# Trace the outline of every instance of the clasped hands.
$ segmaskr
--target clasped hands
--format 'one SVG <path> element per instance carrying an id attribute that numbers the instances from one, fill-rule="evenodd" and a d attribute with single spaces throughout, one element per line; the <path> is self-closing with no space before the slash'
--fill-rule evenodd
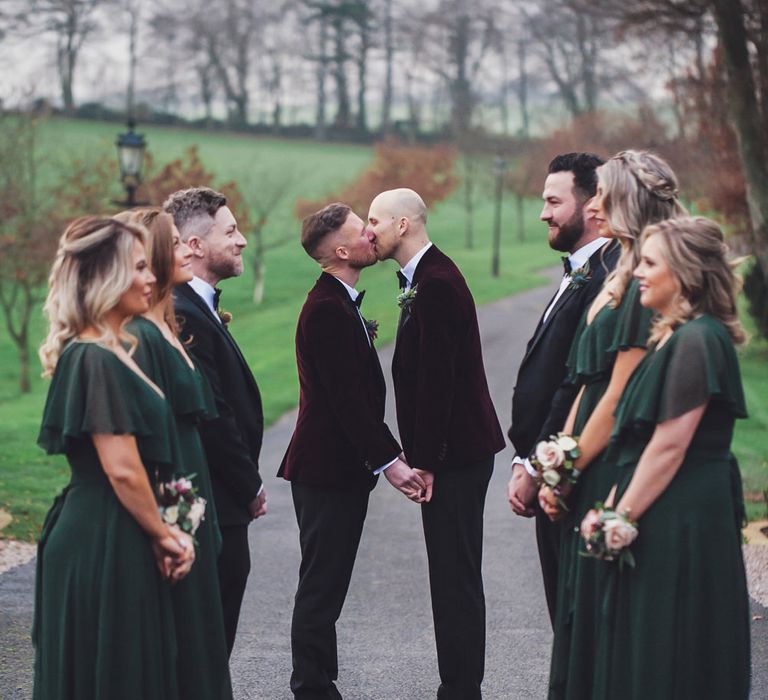
<path id="1" fill-rule="evenodd" d="M 536 480 L 526 470 L 523 464 L 516 463 L 513 467 L 512 476 L 508 484 L 508 500 L 514 513 L 523 517 L 532 517 L 535 513 L 533 507 L 534 501 L 538 498 L 539 505 L 552 522 L 562 519 L 566 512 L 562 506 L 561 497 L 556 496 L 550 487 L 545 484 L 539 486 Z"/>
<path id="2" fill-rule="evenodd" d="M 434 473 L 410 467 L 405 460 L 404 454 L 401 453 L 395 461 L 384 470 L 384 474 L 390 484 L 400 491 L 408 498 L 417 503 L 425 503 L 431 500 L 434 477 Z"/>
<path id="3" fill-rule="evenodd" d="M 195 547 L 192 537 L 175 526 L 167 526 L 164 535 L 152 539 L 152 548 L 158 568 L 163 577 L 170 580 L 172 584 L 178 582 L 190 572 L 195 559 Z"/>

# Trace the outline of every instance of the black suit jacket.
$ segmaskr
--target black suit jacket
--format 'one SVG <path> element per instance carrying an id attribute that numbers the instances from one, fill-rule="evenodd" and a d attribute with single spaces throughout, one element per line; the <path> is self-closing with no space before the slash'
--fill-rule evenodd
<path id="1" fill-rule="evenodd" d="M 209 465 L 219 521 L 222 526 L 248 524 L 251 519 L 247 505 L 257 496 L 262 483 L 258 468 L 258 462 L 263 436 L 263 410 L 258 386 L 241 352 L 227 329 L 213 314 L 199 295 L 187 283 L 174 289 L 175 310 L 180 326 L 180 336 L 210 384 L 214 394 L 219 415 L 215 419 L 201 423 L 200 432 Z"/>
<path id="2" fill-rule="evenodd" d="M 312 485 L 346 488 L 372 488 L 377 480 L 371 472 L 392 461 L 402 450 L 384 422 L 386 386 L 376 351 L 368 337 L 357 310 L 342 283 L 324 272 L 309 293 L 299 316 L 296 334 L 296 353 L 300 387 L 299 409 L 296 428 L 277 475 L 287 480 Z"/>
<path id="3" fill-rule="evenodd" d="M 504 439 L 487 386 L 475 306 L 470 290 L 456 265 L 433 244 L 418 263 L 413 280 L 416 294 L 411 304 L 403 310 L 392 365 L 399 431 L 407 460 L 411 466 L 437 473 L 447 468 L 462 467 L 492 456 L 504 447 Z"/>
<path id="4" fill-rule="evenodd" d="M 582 287 L 565 289 L 544 323 L 542 315 L 535 332 L 529 342 L 519 369 L 512 400 L 512 423 L 508 435 L 518 455 L 524 459 L 529 456 L 540 438 L 561 429 L 579 389 L 565 383 L 567 358 L 582 316 L 589 307 L 603 285 L 607 272 L 614 268 L 620 255 L 620 246 L 616 240 L 603 246 L 589 258 L 591 277 Z"/>

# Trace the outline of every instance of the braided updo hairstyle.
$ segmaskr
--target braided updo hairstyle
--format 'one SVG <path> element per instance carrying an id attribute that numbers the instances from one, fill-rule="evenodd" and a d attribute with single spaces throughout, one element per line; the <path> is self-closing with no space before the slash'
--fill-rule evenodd
<path id="1" fill-rule="evenodd" d="M 746 334 L 739 321 L 736 300 L 742 281 L 735 271 L 742 259 L 729 260 L 729 248 L 725 242 L 723 233 L 717 223 L 705 217 L 697 216 L 666 220 L 647 227 L 642 234 L 641 243 L 653 237 L 659 244 L 661 254 L 678 283 L 680 291 L 672 312 L 655 319 L 651 334 L 651 341 L 660 339 L 666 331 L 704 314 L 712 316 L 723 323 L 735 343 L 740 344 L 746 340 Z"/>
<path id="2" fill-rule="evenodd" d="M 618 239 L 622 247 L 622 253 L 616 268 L 607 278 L 606 285 L 613 306 L 619 306 L 640 258 L 639 237 L 646 226 L 667 219 L 684 216 L 688 213 L 678 200 L 678 181 L 672 168 L 660 157 L 647 151 L 626 150 L 616 154 L 598 169 L 598 188 L 607 222 L 614 237 Z"/>
<path id="3" fill-rule="evenodd" d="M 105 320 L 105 315 L 117 305 L 121 297 L 131 286 L 133 279 L 133 253 L 135 240 L 145 244 L 147 231 L 142 227 L 128 224 L 109 218 L 86 216 L 72 221 L 62 235 L 49 278 L 49 291 L 44 307 L 49 323 L 48 335 L 38 351 L 44 370 L 43 376 L 51 376 L 66 344 L 89 327 L 95 328 L 100 334 L 94 341 L 110 344 L 122 339 L 134 345 L 136 340 L 125 334 L 117 339 Z"/>

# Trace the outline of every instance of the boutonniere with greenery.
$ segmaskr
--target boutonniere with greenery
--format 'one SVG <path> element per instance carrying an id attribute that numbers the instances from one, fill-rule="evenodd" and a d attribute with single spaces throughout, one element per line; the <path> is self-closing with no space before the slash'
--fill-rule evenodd
<path id="1" fill-rule="evenodd" d="M 417 286 L 419 285 L 415 285 L 410 288 L 400 293 L 396 298 L 398 306 L 403 310 L 408 310 L 416 298 L 417 292 Z"/>
<path id="2" fill-rule="evenodd" d="M 231 322 L 233 317 L 231 313 L 221 309 L 216 311 L 220 319 L 226 328 Z"/>
<path id="3" fill-rule="evenodd" d="M 570 282 L 568 286 L 569 289 L 578 289 L 586 284 L 591 278 L 591 271 L 588 259 L 583 266 L 571 271 L 570 276 Z"/>
<path id="4" fill-rule="evenodd" d="M 372 344 L 377 338 L 378 334 L 379 324 L 377 320 L 373 319 L 365 319 L 364 321 L 366 330 L 369 338 Z"/>

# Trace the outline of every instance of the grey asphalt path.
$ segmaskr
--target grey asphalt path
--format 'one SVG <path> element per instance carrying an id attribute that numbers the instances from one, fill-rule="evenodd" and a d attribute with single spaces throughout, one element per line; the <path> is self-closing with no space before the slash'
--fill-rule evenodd
<path id="1" fill-rule="evenodd" d="M 433 698 L 438 682 L 427 578 L 427 569 L 419 510 L 382 479 L 372 494 L 363 537 L 346 604 L 338 625 L 339 657 L 339 687 L 346 700 L 427 700 Z M 484 691 L 485 700 L 523 700 L 545 698 L 551 638 L 537 560 L 533 522 L 513 516 L 505 499 L 511 453 L 507 450 L 498 455 L 486 505 L 484 574 L 486 589 L 488 639 Z M 299 567 L 298 535 L 288 483 L 273 477 L 294 427 L 295 413 L 287 414 L 265 434 L 262 462 L 269 502 L 269 514 L 250 528 L 252 567 L 231 667 L 236 700 L 293 700 L 288 688 L 291 665 L 289 634 L 292 603 Z M 485 361 L 491 391 L 503 428 L 508 427 L 511 395 L 519 359 L 561 271 L 554 269 L 547 274 L 552 284 L 482 307 L 479 311 Z M 32 655 L 28 632 L 31 622 L 34 562 L 0 575 L 0 700 L 26 700 L 31 697 Z M 753 602 L 753 613 L 766 618 L 753 622 L 753 700 L 768 698 L 768 611 Z M 386 376 L 391 362 L 391 346 L 380 353 Z M 390 390 L 388 422 L 395 426 Z"/>

